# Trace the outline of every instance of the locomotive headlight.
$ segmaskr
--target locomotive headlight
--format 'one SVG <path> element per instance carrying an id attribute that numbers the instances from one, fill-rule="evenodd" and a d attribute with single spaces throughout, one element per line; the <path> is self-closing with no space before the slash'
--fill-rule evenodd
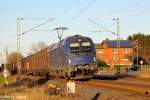
<path id="1" fill-rule="evenodd" d="M 68 58 L 68 63 L 71 64 L 72 63 L 70 58 L 69 60 Z"/>
<path id="2" fill-rule="evenodd" d="M 78 39 L 79 42 L 81 42 L 81 39 Z"/>
<path id="3" fill-rule="evenodd" d="M 96 57 L 93 57 L 93 61 L 95 62 L 96 61 Z"/>

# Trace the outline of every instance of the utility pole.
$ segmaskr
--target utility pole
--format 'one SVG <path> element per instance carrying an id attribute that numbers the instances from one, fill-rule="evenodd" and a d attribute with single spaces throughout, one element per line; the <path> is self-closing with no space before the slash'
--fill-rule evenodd
<path id="1" fill-rule="evenodd" d="M 36 31 L 33 29 L 36 29 L 43 25 L 47 24 L 47 23 L 52 21 L 56 18 L 17 18 L 17 66 L 18 74 L 18 78 L 20 78 L 21 72 L 21 55 L 20 42 L 20 36 L 31 31 Z M 39 20 L 37 19 L 44 20 L 42 19 L 46 20 L 46 19 L 48 20 L 44 22 L 36 26 L 35 26 L 32 28 L 22 33 L 20 31 L 20 21 L 25 19 L 29 19 L 30 21 L 32 19 Z M 50 31 L 48 30 L 43 30 L 46 31 Z M 42 30 L 37 30 L 40 31 Z"/>
<path id="2" fill-rule="evenodd" d="M 3 62 L 2 61 L 2 57 L 3 55 L 1 50 L 0 55 L 0 59 L 1 65 L 0 66 L 1 66 Z"/>
<path id="3" fill-rule="evenodd" d="M 139 57 L 138 52 L 138 40 L 136 41 L 137 43 L 137 51 L 136 49 L 137 53 L 137 58 L 136 56 L 137 63 L 137 67 L 138 65 L 138 61 L 139 63 L 138 58 L 139 58 L 138 55 Z"/>
<path id="4" fill-rule="evenodd" d="M 7 68 L 8 62 L 8 47 L 6 47 L 5 52 L 6 56 L 6 60 L 5 69 Z"/>
<path id="5" fill-rule="evenodd" d="M 120 22 L 119 18 L 114 19 L 112 20 L 116 20 L 116 25 L 117 23 L 116 27 L 117 31 L 116 30 L 117 40 L 117 50 L 118 54 L 117 67 L 117 75 L 121 74 L 120 73 L 120 51 L 119 53 L 120 45 L 120 24 L 119 26 Z"/>
<path id="6" fill-rule="evenodd" d="M 116 50 L 117 48 L 117 59 L 116 63 L 117 67 L 116 65 L 117 70 L 116 68 L 117 72 L 117 75 L 121 74 L 120 73 L 120 65 L 119 67 L 120 63 L 120 54 L 119 50 L 120 46 L 120 19 L 118 18 L 114 18 L 116 19 L 112 19 L 116 21 L 116 32 L 113 32 L 102 26 L 97 23 L 91 19 L 89 19 L 90 22 L 100 27 L 104 30 L 106 31 L 95 31 L 98 32 L 109 32 L 117 36 L 117 40 L 116 38 L 117 43 L 116 46 L 117 44 Z"/>
<path id="7" fill-rule="evenodd" d="M 120 25 L 119 20 L 119 18 L 116 18 L 117 24 L 117 34 L 116 32 L 117 36 L 117 47 L 118 51 L 117 49 L 118 53 L 118 61 L 119 59 L 118 64 L 119 66 L 120 62 L 120 51 L 119 53 L 120 45 L 120 30 L 119 23 Z"/>
<path id="8" fill-rule="evenodd" d="M 21 67 L 21 63 L 20 52 L 20 20 L 22 20 L 22 18 L 17 18 L 17 67 L 18 71 L 17 69 L 18 77 L 19 78 L 20 78 L 20 74 L 21 70 L 20 72 Z"/>

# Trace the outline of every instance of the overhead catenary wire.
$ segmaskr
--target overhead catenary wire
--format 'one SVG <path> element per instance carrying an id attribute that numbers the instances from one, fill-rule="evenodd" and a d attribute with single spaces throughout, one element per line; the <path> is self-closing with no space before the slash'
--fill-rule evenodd
<path id="1" fill-rule="evenodd" d="M 110 31 L 108 28 L 104 27 L 101 25 L 97 23 L 91 19 L 89 19 L 90 22 L 102 28 L 105 32 L 109 32 L 113 33 L 115 32 Z"/>
<path id="2" fill-rule="evenodd" d="M 148 9 L 144 9 L 145 10 L 140 11 L 126 17 L 128 17 L 122 18 L 122 20 L 120 21 L 124 22 L 132 17 L 136 16 L 136 15 L 139 15 L 142 14 L 150 10 L 149 8 Z M 128 7 L 139 4 L 142 0 L 136 0 L 136 1 L 134 1 L 128 4 Z M 109 25 L 107 27 L 110 27 L 116 24 L 115 23 L 113 23 Z M 100 26 L 100 25 L 97 25 L 97 26 Z M 127 8 L 126 8 L 127 9 Z M 98 24 L 98 23 L 97 23 Z M 95 24 L 96 25 L 96 24 Z M 102 28 L 102 27 L 101 28 Z"/>
<path id="3" fill-rule="evenodd" d="M 126 11 L 127 9 L 128 8 L 139 5 L 139 3 L 143 0 L 138 0 L 134 1 L 125 5 L 124 3 L 125 9 Z M 112 14 L 113 14 L 113 10 L 112 9 L 109 14 L 111 13 Z M 121 13 L 123 10 L 122 8 Z M 120 10 L 119 8 L 118 10 Z"/>
<path id="4" fill-rule="evenodd" d="M 66 15 L 70 14 L 71 12 L 75 12 L 74 11 L 80 2 L 79 0 L 76 2 L 69 8 L 65 11 L 64 12 L 64 13 L 59 17 L 63 19 Z M 65 15 L 65 16 L 61 16 L 64 15 Z"/>
<path id="5" fill-rule="evenodd" d="M 88 8 L 96 1 L 94 0 L 92 0 L 82 9 L 74 16 L 65 24 L 69 24 L 74 20 L 80 15 Z"/>
<path id="6" fill-rule="evenodd" d="M 150 8 L 146 8 L 148 9 L 145 9 L 141 11 L 135 13 L 126 17 L 122 19 L 122 23 L 125 22 L 131 18 L 139 15 L 143 15 L 142 14 L 147 12 L 150 11 Z M 111 24 L 108 26 L 106 27 L 110 27 L 114 25 L 114 24 L 115 23 Z"/>
<path id="7" fill-rule="evenodd" d="M 38 28 L 54 20 L 56 18 L 52 18 L 48 20 L 36 26 L 35 26 L 32 28 L 26 31 L 19 35 L 21 35 L 31 31 L 34 31 L 34 29 Z"/>
<path id="8" fill-rule="evenodd" d="M 50 18 L 19 18 L 22 20 L 26 19 L 31 20 L 41 20 L 52 19 Z"/>
<path id="9" fill-rule="evenodd" d="M 135 13 L 122 19 L 121 23 L 122 21 L 122 23 L 127 21 L 127 20 L 131 18 L 142 14 L 146 12 L 150 11 L 150 8 L 146 8 L 148 9 L 145 9 L 141 11 Z M 89 19 L 89 21 L 96 25 L 109 32 L 112 32 L 107 29 L 109 28 L 104 27 L 101 25 L 97 23 L 91 19 Z M 109 25 L 106 27 L 110 27 L 116 24 L 114 23 Z"/>
<path id="10" fill-rule="evenodd" d="M 150 11 L 150 8 L 146 8 L 148 9 L 145 9 L 141 11 L 135 13 L 129 16 L 128 16 L 122 20 L 124 21 L 132 17 L 134 17 L 138 15 L 140 15 L 148 11 Z"/>

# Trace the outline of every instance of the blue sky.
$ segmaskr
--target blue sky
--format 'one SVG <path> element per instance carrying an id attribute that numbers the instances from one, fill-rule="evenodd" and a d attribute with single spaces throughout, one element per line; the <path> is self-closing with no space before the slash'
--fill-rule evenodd
<path id="1" fill-rule="evenodd" d="M 129 35 L 136 32 L 141 32 L 146 34 L 150 33 L 150 27 L 149 29 L 150 23 L 150 0 L 0 0 L 0 41 L 1 51 L 2 53 L 7 45 L 9 48 L 9 52 L 16 50 L 16 21 L 17 17 L 28 18 L 55 18 L 55 20 L 39 28 L 43 30 L 53 30 L 51 31 L 29 32 L 21 36 L 21 49 L 23 53 L 30 52 L 31 44 L 41 41 L 45 41 L 49 45 L 58 41 L 57 34 L 53 29 L 57 27 L 64 26 L 68 28 L 68 30 L 64 32 L 64 37 L 75 34 L 80 34 L 86 36 L 88 36 L 92 38 L 95 43 L 100 42 L 106 38 L 113 39 L 117 38 L 113 34 L 106 32 L 93 33 L 93 31 L 105 31 L 100 27 L 90 22 L 89 19 L 91 19 L 100 25 L 114 32 L 116 31 L 116 23 L 113 19 L 119 17 L 120 19 L 120 30 L 121 38 L 124 39 Z M 42 23 L 47 20 L 30 20 L 26 19 L 21 21 L 21 33 L 33 27 Z"/>

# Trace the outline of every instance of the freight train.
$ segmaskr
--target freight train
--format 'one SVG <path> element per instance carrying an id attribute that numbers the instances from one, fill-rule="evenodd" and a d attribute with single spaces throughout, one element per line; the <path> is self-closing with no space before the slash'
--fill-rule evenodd
<path id="1" fill-rule="evenodd" d="M 70 36 L 64 39 L 59 42 L 48 47 L 34 54 L 29 56 L 22 59 L 22 71 L 26 73 L 42 75 L 49 76 L 49 75 L 56 76 L 61 76 L 67 78 L 73 78 L 83 76 L 91 76 L 97 71 L 96 58 L 96 53 L 95 46 L 91 38 L 79 35 L 73 35 L 75 36 Z"/>

